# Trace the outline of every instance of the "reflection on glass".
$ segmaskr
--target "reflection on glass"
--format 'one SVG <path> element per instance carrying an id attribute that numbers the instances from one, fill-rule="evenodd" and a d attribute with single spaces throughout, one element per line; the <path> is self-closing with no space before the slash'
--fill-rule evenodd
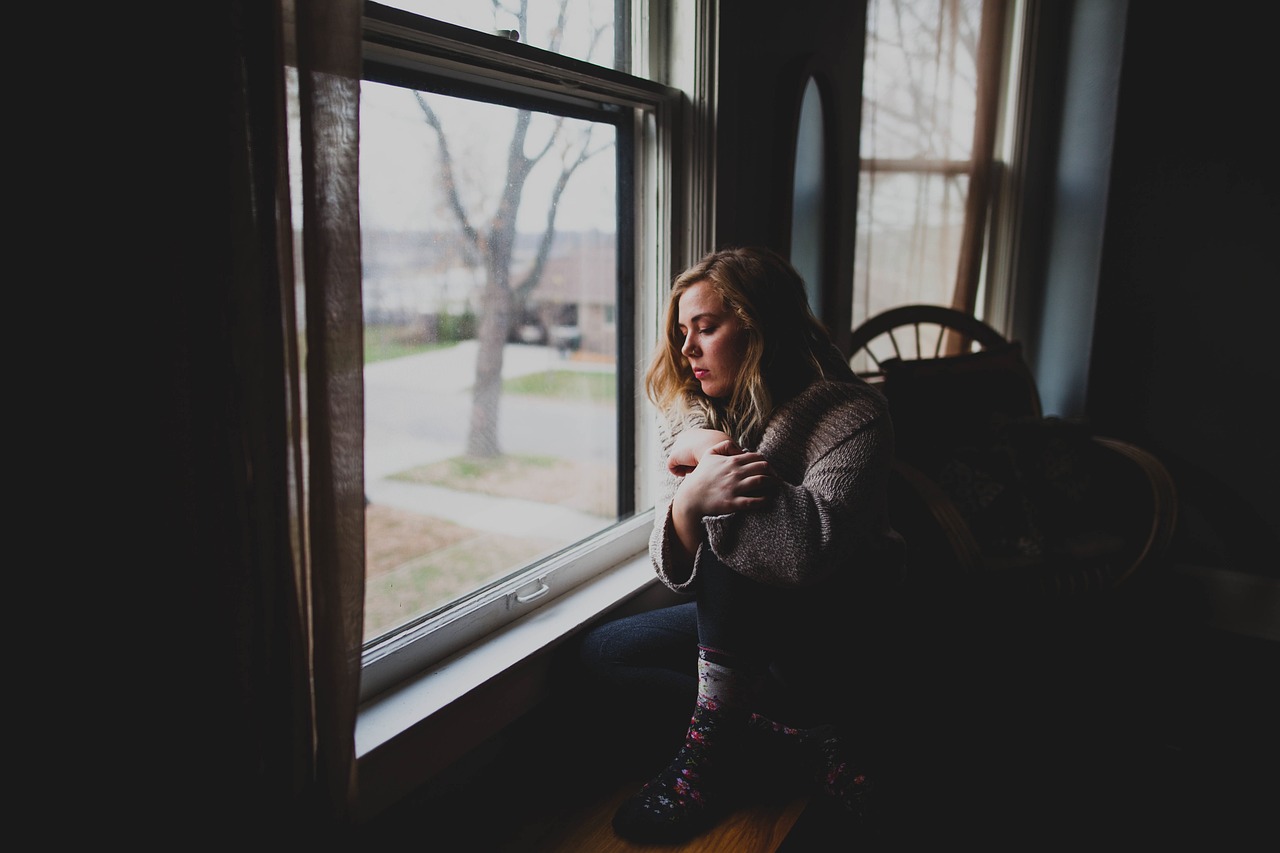
<path id="1" fill-rule="evenodd" d="M 364 82 L 361 111 L 361 201 L 365 346 L 365 476 L 367 512 L 366 642 L 411 622 L 605 528 L 617 520 L 616 227 L 615 127 Z"/>

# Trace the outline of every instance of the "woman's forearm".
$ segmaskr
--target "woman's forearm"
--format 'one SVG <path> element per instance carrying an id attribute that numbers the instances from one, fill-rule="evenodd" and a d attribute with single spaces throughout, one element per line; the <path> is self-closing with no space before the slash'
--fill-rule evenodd
<path id="1" fill-rule="evenodd" d="M 671 516 L 676 542 L 680 546 L 673 549 L 672 556 L 678 559 L 682 570 L 691 572 L 697 550 L 705 536 L 705 530 L 702 524 L 702 516 L 698 510 L 690 507 L 677 490 L 671 506 Z"/>

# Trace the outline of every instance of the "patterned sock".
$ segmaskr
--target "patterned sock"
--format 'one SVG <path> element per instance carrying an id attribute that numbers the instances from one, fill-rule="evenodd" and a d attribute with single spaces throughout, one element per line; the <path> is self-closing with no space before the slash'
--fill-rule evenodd
<path id="1" fill-rule="evenodd" d="M 799 765 L 823 790 L 847 811 L 865 819 L 869 815 L 872 787 L 865 771 L 857 766 L 851 758 L 846 739 L 835 726 L 827 724 L 811 728 L 795 728 L 772 720 L 760 714 L 751 714 L 748 725 L 753 735 L 770 743 L 775 754 L 783 755 L 794 765 Z"/>
<path id="2" fill-rule="evenodd" d="M 613 819 L 613 826 L 618 835 L 638 843 L 678 843 L 703 832 L 720 819 L 733 804 L 736 793 L 735 783 L 741 778 L 742 752 L 747 719 L 746 704 L 750 688 L 745 679 L 737 676 L 730 664 L 731 658 L 715 650 L 699 646 L 699 692 L 684 744 L 670 764 L 636 794 L 620 806 Z"/>

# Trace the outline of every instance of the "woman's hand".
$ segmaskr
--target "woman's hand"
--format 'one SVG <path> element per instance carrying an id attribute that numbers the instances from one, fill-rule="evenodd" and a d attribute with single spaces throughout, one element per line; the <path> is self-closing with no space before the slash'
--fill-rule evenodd
<path id="1" fill-rule="evenodd" d="M 718 515 L 754 508 L 764 503 L 776 488 L 777 481 L 767 460 L 760 453 L 743 451 L 731 440 L 726 439 L 710 447 L 702 456 L 699 464 L 687 474 L 674 496 L 671 506 L 672 520 L 677 538 L 685 553 L 682 561 L 690 566 L 705 533 L 701 518 L 710 515 Z"/>
<path id="2" fill-rule="evenodd" d="M 703 454 L 699 464 L 685 476 L 684 481 L 676 496 L 681 503 L 681 510 L 699 518 L 709 515 L 718 515 L 752 508 L 764 503 L 776 486 L 776 480 L 768 462 L 760 453 L 743 451 L 732 441 L 726 439 L 714 445 Z"/>

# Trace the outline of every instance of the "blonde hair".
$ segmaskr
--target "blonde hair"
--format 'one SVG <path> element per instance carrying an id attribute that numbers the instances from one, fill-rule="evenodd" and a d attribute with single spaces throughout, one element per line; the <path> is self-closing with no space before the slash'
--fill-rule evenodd
<path id="1" fill-rule="evenodd" d="M 666 306 L 661 333 L 645 376 L 646 395 L 660 410 L 679 421 L 701 413 L 707 426 L 728 432 L 742 448 L 755 447 L 773 410 L 817 378 L 852 378 L 852 371 L 809 306 L 803 280 L 788 261 L 769 249 L 754 247 L 726 248 L 709 254 L 675 278 Z M 730 396 L 722 401 L 706 397 L 681 351 L 684 341 L 678 322 L 679 300 L 690 287 L 705 281 L 741 323 L 746 339 L 744 356 Z"/>

